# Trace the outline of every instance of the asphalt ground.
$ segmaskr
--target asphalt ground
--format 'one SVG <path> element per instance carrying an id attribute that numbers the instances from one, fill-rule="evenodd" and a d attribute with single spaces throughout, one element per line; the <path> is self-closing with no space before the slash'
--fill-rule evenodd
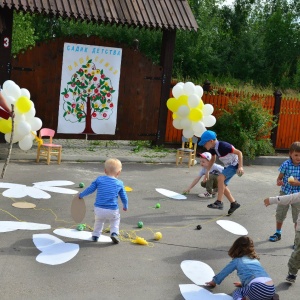
<path id="1" fill-rule="evenodd" d="M 35 258 L 40 252 L 33 243 L 31 235 L 39 233 L 53 234 L 54 228 L 74 228 L 77 224 L 73 222 L 70 213 L 72 196 L 63 194 L 51 193 L 51 199 L 39 200 L 28 197 L 20 199 L 8 198 L 0 195 L 0 221 L 23 221 L 50 224 L 52 229 L 40 231 L 19 230 L 1 234 L 0 258 L 1 282 L 1 299 L 96 299 L 167 300 L 182 300 L 178 284 L 192 284 L 179 267 L 182 260 L 196 260 L 206 262 L 217 274 L 230 260 L 226 252 L 238 236 L 226 231 L 216 224 L 216 220 L 231 220 L 244 226 L 253 239 L 262 264 L 273 279 L 281 299 L 299 299 L 299 281 L 292 285 L 284 281 L 288 271 L 287 263 L 292 252 L 294 231 L 290 212 L 283 226 L 282 239 L 275 243 L 269 242 L 267 238 L 275 232 L 275 212 L 276 206 L 264 207 L 262 199 L 279 194 L 279 190 L 276 183 L 281 158 L 271 165 L 255 165 L 245 166 L 245 174 L 241 177 L 235 176 L 229 184 L 232 193 L 241 206 L 231 217 L 226 216 L 230 203 L 224 198 L 224 211 L 210 209 L 206 206 L 214 200 L 198 199 L 197 194 L 204 191 L 199 185 L 195 187 L 185 200 L 175 200 L 164 197 L 155 191 L 156 188 L 164 188 L 181 193 L 190 184 L 199 171 L 199 165 L 189 168 L 184 164 L 175 166 L 175 152 L 169 153 L 171 162 L 163 161 L 159 163 L 151 161 L 137 162 L 126 153 L 130 150 L 117 147 L 106 152 L 73 148 L 78 152 L 74 155 L 66 155 L 73 150 L 64 145 L 62 162 L 59 166 L 54 161 L 48 166 L 45 162 L 35 163 L 35 149 L 30 150 L 26 155 L 14 147 L 11 159 L 2 182 L 18 183 L 32 186 L 32 182 L 54 180 L 69 180 L 74 182 L 74 186 L 69 186 L 80 191 L 79 183 L 84 182 L 86 187 L 98 176 L 103 174 L 103 159 L 108 156 L 118 156 L 123 162 L 123 170 L 120 176 L 126 186 L 132 187 L 133 191 L 128 193 L 129 199 L 129 210 L 125 212 L 121 211 L 121 243 L 117 245 L 108 243 L 97 243 L 60 237 L 63 241 L 80 244 L 79 253 L 69 262 L 54 266 L 38 263 Z M 224 293 L 231 294 L 234 289 L 233 282 L 238 281 L 238 276 L 234 272 L 224 280 L 222 284 L 211 291 L 215 293 Z M 94 195 L 85 198 L 87 209 L 86 216 L 83 222 L 93 227 L 93 209 Z M 36 204 L 36 209 L 23 209 L 12 207 L 13 202 L 24 201 Z M 149 241 L 148 245 L 133 244 L 127 237 L 139 236 Z M 163 237 L 159 242 L 153 239 L 154 233 L 160 231 Z M 145 224 L 140 230 L 137 225 L 138 220 Z M 85 155 L 94 158 L 89 161 L 82 160 Z M 196 229 L 196 225 L 202 225 L 201 231 Z M 155 208 L 156 203 L 160 203 L 160 208 Z M 90 151 L 94 155 L 86 155 Z M 5 163 L 2 157 L 1 164 Z"/>

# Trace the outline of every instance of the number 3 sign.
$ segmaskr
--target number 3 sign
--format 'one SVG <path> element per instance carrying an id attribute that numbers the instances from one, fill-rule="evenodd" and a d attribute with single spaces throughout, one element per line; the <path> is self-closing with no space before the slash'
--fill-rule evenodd
<path id="1" fill-rule="evenodd" d="M 8 48 L 10 44 L 10 41 L 8 37 L 4 37 L 4 38 L 3 42 L 4 40 L 3 46 L 6 48 Z"/>

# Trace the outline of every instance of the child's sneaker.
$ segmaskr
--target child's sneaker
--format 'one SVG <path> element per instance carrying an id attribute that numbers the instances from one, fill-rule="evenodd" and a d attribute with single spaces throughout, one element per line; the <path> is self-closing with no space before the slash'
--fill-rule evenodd
<path id="1" fill-rule="evenodd" d="M 112 233 L 111 236 L 112 241 L 116 244 L 117 244 L 121 241 L 120 240 L 117 234 L 116 233 Z"/>
<path id="2" fill-rule="evenodd" d="M 92 241 L 97 242 L 99 238 L 100 237 L 94 236 L 92 236 Z"/>
<path id="3" fill-rule="evenodd" d="M 203 193 L 198 194 L 198 197 L 203 198 L 212 198 L 213 197 L 212 194 L 211 194 L 207 192 Z"/>
<path id="4" fill-rule="evenodd" d="M 208 208 L 219 209 L 221 209 L 222 211 L 223 207 L 223 202 L 217 200 L 217 201 L 214 202 L 214 203 L 207 205 Z"/>
<path id="5" fill-rule="evenodd" d="M 231 215 L 234 211 L 240 207 L 240 204 L 235 201 L 236 202 L 232 202 L 230 206 L 230 209 L 228 211 L 228 215 Z"/>
<path id="6" fill-rule="evenodd" d="M 294 275 L 289 273 L 287 277 L 286 276 L 286 281 L 292 283 L 294 283 L 297 277 L 297 275 Z"/>
<path id="7" fill-rule="evenodd" d="M 273 242 L 277 242 L 277 241 L 281 240 L 281 234 L 277 232 L 276 232 L 271 236 L 269 237 L 269 241 Z"/>

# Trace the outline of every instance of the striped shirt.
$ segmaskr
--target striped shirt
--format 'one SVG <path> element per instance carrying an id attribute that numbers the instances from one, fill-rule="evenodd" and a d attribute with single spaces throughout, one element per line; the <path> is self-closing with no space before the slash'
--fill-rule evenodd
<path id="1" fill-rule="evenodd" d="M 82 198 L 90 194 L 91 194 L 97 190 L 96 197 L 94 205 L 95 207 L 99 207 L 105 209 L 115 210 L 119 208 L 118 203 L 118 197 L 120 196 L 121 200 L 123 204 L 123 208 L 128 209 L 128 200 L 126 192 L 122 181 L 114 177 L 108 176 L 100 176 L 94 181 L 93 181 L 89 187 L 79 194 L 79 197 Z"/>
<path id="2" fill-rule="evenodd" d="M 300 165 L 294 165 L 291 159 L 287 159 L 289 160 L 284 161 L 280 167 L 279 167 L 278 171 L 284 175 L 282 181 L 283 179 L 283 184 L 281 187 L 281 191 L 288 195 L 289 194 L 297 193 L 300 192 L 300 186 L 293 186 L 288 183 L 288 179 L 291 175 L 292 176 L 299 181 L 300 181 Z"/>

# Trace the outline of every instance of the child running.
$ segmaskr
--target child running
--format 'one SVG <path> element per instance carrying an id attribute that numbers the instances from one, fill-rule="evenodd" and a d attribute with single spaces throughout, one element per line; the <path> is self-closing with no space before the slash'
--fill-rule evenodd
<path id="1" fill-rule="evenodd" d="M 201 186 L 205 188 L 206 188 L 206 192 L 198 194 L 198 197 L 203 198 L 210 198 L 214 197 L 218 189 L 218 175 L 223 172 L 224 167 L 218 164 L 214 163 L 211 168 L 210 171 L 209 175 L 209 179 L 205 179 L 201 182 Z M 189 193 L 191 189 L 195 186 L 206 173 L 207 169 L 206 169 L 212 157 L 211 153 L 207 152 L 205 152 L 200 154 L 200 164 L 202 167 L 198 175 L 193 181 L 189 187 L 184 191 L 184 195 L 185 194 Z"/>
<path id="2" fill-rule="evenodd" d="M 89 187 L 79 194 L 79 198 L 81 199 L 97 190 L 94 206 L 95 219 L 94 228 L 92 235 L 92 240 L 97 242 L 102 232 L 105 220 L 109 220 L 110 224 L 110 228 L 111 238 L 114 243 L 118 244 L 120 240 L 118 236 L 119 232 L 120 216 L 118 202 L 118 196 L 120 196 L 123 206 L 123 210 L 127 212 L 128 206 L 128 198 L 122 181 L 116 178 L 121 174 L 122 166 L 120 160 L 113 158 L 105 160 L 105 176 L 100 176 L 93 181 Z"/>
<path id="3" fill-rule="evenodd" d="M 225 194 L 230 203 L 230 208 L 228 211 L 228 215 L 231 215 L 234 211 L 240 207 L 240 204 L 236 202 L 227 186 L 232 177 L 237 173 L 240 177 L 244 174 L 243 165 L 243 156 L 241 151 L 237 149 L 232 145 L 226 142 L 217 140 L 217 136 L 214 131 L 206 130 L 202 135 L 198 146 L 203 146 L 206 150 L 212 154 L 212 158 L 209 163 L 207 167 L 206 180 L 209 179 L 209 173 L 212 166 L 216 160 L 216 156 L 218 156 L 220 161 L 224 164 L 224 169 L 218 177 L 218 196 L 217 200 L 213 203 L 206 207 L 214 209 L 223 209 L 223 204 L 222 199 Z"/>
<path id="4" fill-rule="evenodd" d="M 234 300 L 268 300 L 275 299 L 275 287 L 271 278 L 261 265 L 258 259 L 259 258 L 255 250 L 253 241 L 250 237 L 242 236 L 235 241 L 227 253 L 232 259 L 230 263 L 219 273 L 213 277 L 212 281 L 206 283 L 206 285 L 213 287 L 220 283 L 231 273 L 236 270 L 239 278 L 241 282 L 235 282 L 234 285 L 239 288 L 234 291 L 232 296 Z"/>

